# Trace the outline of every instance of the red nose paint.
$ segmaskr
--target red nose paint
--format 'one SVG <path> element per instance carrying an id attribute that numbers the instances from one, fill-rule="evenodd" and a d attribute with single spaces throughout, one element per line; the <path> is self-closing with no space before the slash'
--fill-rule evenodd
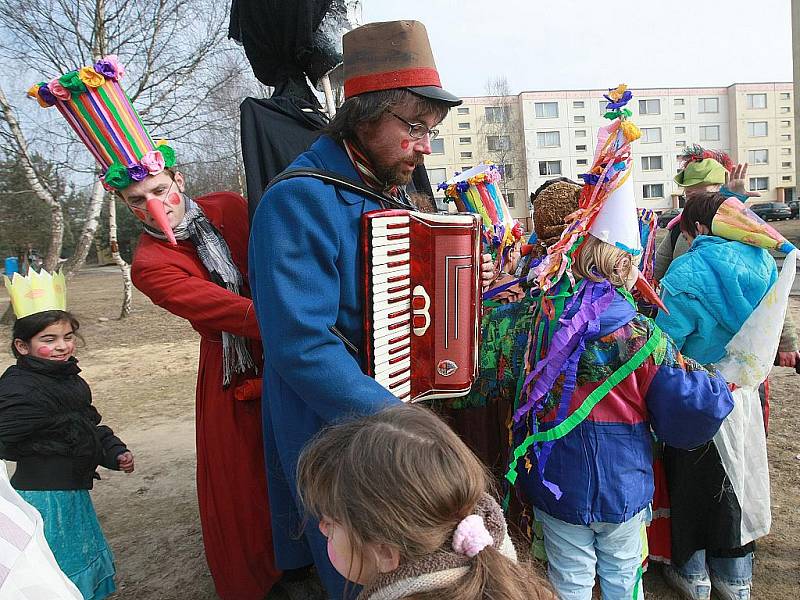
<path id="1" fill-rule="evenodd" d="M 157 198 L 149 198 L 146 202 L 148 212 L 167 238 L 170 244 L 177 247 L 177 243 L 164 208 L 163 202 Z"/>
<path id="2" fill-rule="evenodd" d="M 402 140 L 400 145 L 401 147 L 401 149 L 406 150 L 409 148 L 410 144 L 409 140 L 405 139 L 403 140 Z"/>
<path id="3" fill-rule="evenodd" d="M 38 348 L 36 352 L 40 357 L 44 358 L 48 358 L 50 357 L 52 353 L 52 349 L 46 346 L 42 346 Z"/>
<path id="4" fill-rule="evenodd" d="M 168 197 L 168 202 L 172 205 L 176 205 L 180 204 L 181 200 L 180 196 L 177 192 L 172 192 Z"/>

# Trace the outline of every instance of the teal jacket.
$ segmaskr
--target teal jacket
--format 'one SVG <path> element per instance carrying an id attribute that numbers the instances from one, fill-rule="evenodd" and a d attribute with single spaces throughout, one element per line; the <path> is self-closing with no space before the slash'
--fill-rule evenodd
<path id="1" fill-rule="evenodd" d="M 737 332 L 777 279 L 777 269 L 775 261 L 767 251 L 756 247 L 714 236 L 701 235 L 696 238 L 688 252 L 674 260 L 661 281 L 663 301 L 670 313 L 659 312 L 656 322 L 675 342 L 681 353 L 703 364 L 719 361 L 725 354 L 725 346 Z"/>

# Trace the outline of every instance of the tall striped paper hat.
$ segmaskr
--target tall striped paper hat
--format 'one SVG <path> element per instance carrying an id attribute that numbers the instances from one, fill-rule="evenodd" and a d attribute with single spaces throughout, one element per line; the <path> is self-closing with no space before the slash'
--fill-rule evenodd
<path id="1" fill-rule="evenodd" d="M 143 180 L 149 175 L 155 175 L 175 164 L 175 151 L 163 141 L 154 142 L 119 82 L 126 71 L 114 55 L 109 55 L 88 66 L 68 72 L 48 82 L 42 82 L 32 86 L 28 91 L 28 96 L 35 98 L 42 107 L 56 107 L 89 150 L 103 170 L 102 179 L 106 187 L 119 190 L 125 188 L 134 182 Z"/>

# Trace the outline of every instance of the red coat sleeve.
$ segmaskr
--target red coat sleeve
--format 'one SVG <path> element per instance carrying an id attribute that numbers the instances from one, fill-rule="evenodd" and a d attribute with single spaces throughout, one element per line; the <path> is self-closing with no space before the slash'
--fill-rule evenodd
<path id="1" fill-rule="evenodd" d="M 187 319 L 197 328 L 222 331 L 254 339 L 261 339 L 252 300 L 229 291 L 207 279 L 198 276 L 177 265 L 165 261 L 149 260 L 143 257 L 141 260 L 135 260 L 132 266 L 132 278 L 134 285 L 155 303 L 175 315 Z"/>

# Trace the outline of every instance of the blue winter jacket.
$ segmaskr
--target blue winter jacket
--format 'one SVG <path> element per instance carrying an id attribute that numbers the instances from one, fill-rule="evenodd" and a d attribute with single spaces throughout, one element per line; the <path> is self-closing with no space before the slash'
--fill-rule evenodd
<path id="1" fill-rule="evenodd" d="M 661 281 L 662 299 L 670 314 L 659 312 L 656 322 L 674 341 L 683 354 L 703 364 L 715 363 L 725 356 L 725 346 L 738 331 L 777 279 L 777 269 L 775 261 L 766 250 L 715 236 L 697 236 L 688 252 L 674 260 Z"/>
<path id="2" fill-rule="evenodd" d="M 253 218 L 249 251 L 249 271 L 252 294 L 264 346 L 265 358 L 262 402 L 265 451 L 276 563 L 281 570 L 315 564 L 330 598 L 343 598 L 344 579 L 335 571 L 328 558 L 326 541 L 312 521 L 303 531 L 304 514 L 296 491 L 296 466 L 301 449 L 322 427 L 338 419 L 371 413 L 399 401 L 372 378 L 363 373 L 357 360 L 330 328 L 335 327 L 357 347 L 362 345 L 362 317 L 361 254 L 359 247 L 361 214 L 381 207 L 372 200 L 311 178 L 296 178 L 280 182 L 266 192 Z M 324 135 L 290 165 L 289 169 L 310 167 L 333 171 L 357 181 L 359 177 L 342 146 Z"/>
<path id="3" fill-rule="evenodd" d="M 531 449 L 517 464 L 517 484 L 536 507 L 565 522 L 582 525 L 598 522 L 619 523 L 627 521 L 649 505 L 654 493 L 651 428 L 659 438 L 676 447 L 688 449 L 697 447 L 711 439 L 733 407 L 733 401 L 726 383 L 721 376 L 682 356 L 668 337 L 655 329 L 653 320 L 637 313 L 628 301 L 618 294 L 611 306 L 600 315 L 600 335 L 588 341 L 578 364 L 576 387 L 570 402 L 568 415 L 574 413 L 591 392 L 603 384 L 609 376 L 641 349 L 652 335 L 660 336 L 660 346 L 638 368 L 612 388 L 577 427 L 554 442 L 544 472 L 544 479 L 559 486 L 562 496 L 557 499 L 543 483 L 538 473 L 537 456 Z M 540 431 L 552 429 L 556 424 L 557 406 L 539 418 Z M 516 432 L 515 444 L 521 443 L 525 433 Z"/>

